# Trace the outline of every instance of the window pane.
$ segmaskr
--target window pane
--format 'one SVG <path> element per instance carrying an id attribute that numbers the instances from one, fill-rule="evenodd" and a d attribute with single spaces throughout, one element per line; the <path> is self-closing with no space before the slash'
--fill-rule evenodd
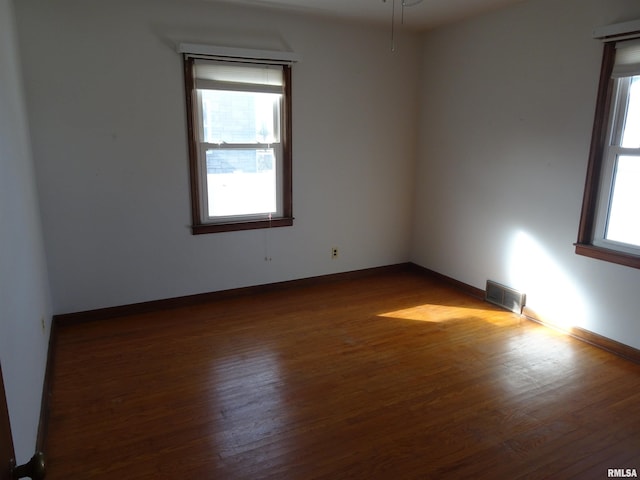
<path id="1" fill-rule="evenodd" d="M 640 246 L 640 187 L 640 157 L 632 156 L 620 156 L 617 160 L 615 174 L 613 182 L 606 237 L 609 240 Z"/>
<path id="2" fill-rule="evenodd" d="M 254 92 L 208 90 L 199 90 L 202 106 L 202 113 L 203 141 L 207 143 L 274 143 L 279 142 L 279 107 L 281 94 Z"/>
<path id="3" fill-rule="evenodd" d="M 627 108 L 624 124 L 624 128 L 622 142 L 622 147 L 627 148 L 640 148 L 640 76 L 635 76 L 631 78 L 629 92 Z"/>
<path id="4" fill-rule="evenodd" d="M 206 151 L 207 174 L 208 208 L 209 217 L 273 213 L 277 211 L 276 190 L 276 170 L 274 149 L 210 149 Z"/>

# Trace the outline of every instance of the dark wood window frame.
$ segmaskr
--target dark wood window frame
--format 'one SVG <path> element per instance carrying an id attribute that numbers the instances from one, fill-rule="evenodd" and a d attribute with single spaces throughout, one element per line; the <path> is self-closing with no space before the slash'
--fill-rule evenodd
<path id="1" fill-rule="evenodd" d="M 291 134 L 292 130 L 291 71 L 291 65 L 282 65 L 284 81 L 283 112 L 281 139 L 282 147 L 282 182 L 281 186 L 282 204 L 282 215 L 272 218 L 244 220 L 222 223 L 209 223 L 202 220 L 201 196 L 203 195 L 199 171 L 197 128 L 195 120 L 196 105 L 195 100 L 194 56 L 186 54 L 183 57 L 187 119 L 187 131 L 189 151 L 189 160 L 192 224 L 191 229 L 193 235 L 288 226 L 293 225 L 292 187 L 292 157 Z M 249 59 L 244 63 L 252 63 Z"/>
<path id="2" fill-rule="evenodd" d="M 597 207 L 607 139 L 609 115 L 613 98 L 614 84 L 612 73 L 615 60 L 615 42 L 609 42 L 604 45 L 604 51 L 601 69 L 589 158 L 578 236 L 575 246 L 576 254 L 635 268 L 640 268 L 640 256 L 616 250 L 609 249 L 594 245 L 593 240 L 595 232 Z"/>

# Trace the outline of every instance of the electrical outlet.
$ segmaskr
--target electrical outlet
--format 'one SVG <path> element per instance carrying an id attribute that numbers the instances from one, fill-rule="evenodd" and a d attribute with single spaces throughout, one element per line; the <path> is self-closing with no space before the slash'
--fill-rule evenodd
<path id="1" fill-rule="evenodd" d="M 336 259 L 338 256 L 338 248 L 336 247 L 332 247 L 331 252 L 331 257 L 332 259 Z"/>

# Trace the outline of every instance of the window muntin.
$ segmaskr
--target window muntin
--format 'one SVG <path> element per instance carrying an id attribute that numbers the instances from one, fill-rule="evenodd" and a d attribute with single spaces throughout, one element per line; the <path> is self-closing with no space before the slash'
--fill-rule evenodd
<path id="1" fill-rule="evenodd" d="M 290 69 L 288 65 L 222 61 L 204 58 L 192 58 L 187 55 L 185 59 L 185 74 L 189 120 L 190 162 L 191 174 L 193 233 L 200 233 L 292 225 L 291 209 L 290 90 Z"/>
<path id="2" fill-rule="evenodd" d="M 640 196 L 637 192 L 640 178 L 640 40 L 624 41 L 608 41 L 605 45 L 586 183 L 576 249 L 575 253 L 640 269 Z"/>
<path id="3" fill-rule="evenodd" d="M 640 191 L 637 187 L 640 183 L 640 75 L 623 76 L 619 75 L 613 80 L 613 98 L 607 138 L 609 139 L 604 152 L 604 159 L 593 244 L 601 247 L 633 254 L 640 255 Z"/>
<path id="4" fill-rule="evenodd" d="M 282 151 L 280 143 L 280 105 L 283 94 L 251 91 L 252 85 L 244 85 L 244 91 L 230 90 L 212 90 L 197 88 L 197 96 L 200 116 L 199 155 L 203 181 L 203 221 L 208 222 L 218 222 L 243 217 L 282 216 L 281 196 L 277 195 L 277 177 L 282 175 Z"/>

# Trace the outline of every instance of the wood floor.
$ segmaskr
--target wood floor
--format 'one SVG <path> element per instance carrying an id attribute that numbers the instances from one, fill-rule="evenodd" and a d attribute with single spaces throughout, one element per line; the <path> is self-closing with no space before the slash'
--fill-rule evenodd
<path id="1" fill-rule="evenodd" d="M 49 464 L 48 479 L 249 479 L 492 479 L 605 479 L 610 468 L 634 468 L 640 473 L 640 366 L 474 299 L 417 272 L 386 272 L 365 278 L 226 299 L 213 303 L 58 328 L 48 435 L 45 443 Z"/>

